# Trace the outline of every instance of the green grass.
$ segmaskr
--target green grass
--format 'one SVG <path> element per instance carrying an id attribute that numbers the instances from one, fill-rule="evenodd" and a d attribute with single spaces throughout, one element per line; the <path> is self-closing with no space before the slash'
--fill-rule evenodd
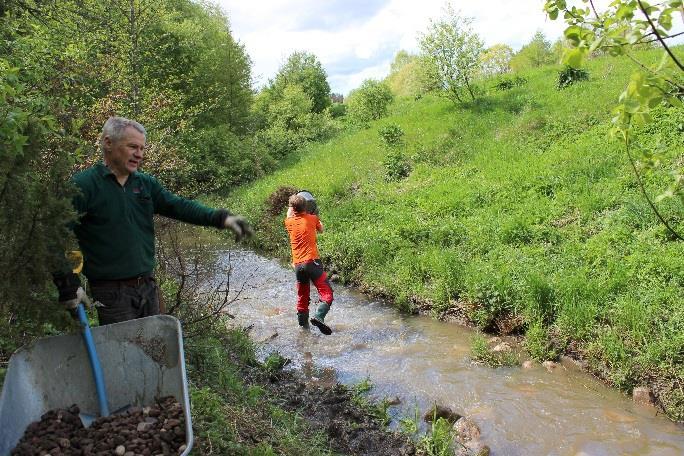
<path id="1" fill-rule="evenodd" d="M 570 342 L 615 385 L 626 389 L 666 377 L 668 386 L 657 389 L 670 417 L 684 419 L 684 405 L 669 405 L 668 395 L 682 389 L 684 357 L 684 244 L 672 241 L 652 214 L 638 189 L 623 149 L 608 137 L 612 107 L 634 68 L 628 61 L 602 57 L 588 62 L 589 79 L 562 90 L 556 90 L 558 67 L 543 68 L 523 74 L 529 83 L 506 91 L 493 91 L 494 81 L 483 84 L 489 91 L 476 103 L 458 107 L 441 98 L 401 99 L 393 104 L 390 115 L 365 129 L 347 131 L 331 141 L 302 150 L 277 172 L 231 194 L 222 204 L 251 218 L 258 231 L 255 247 L 283 259 L 290 255 L 281 217 L 265 216 L 265 201 L 279 186 L 290 185 L 312 191 L 317 197 L 326 231 L 318 240 L 324 263 L 347 282 L 392 298 L 401 309 L 411 310 L 416 302 L 429 302 L 437 311 L 461 305 L 478 327 L 494 331 L 501 320 L 518 321 L 520 334 L 534 326 L 536 356 L 545 357 L 544 349 L 562 352 Z M 648 150 L 662 143 L 664 156 L 671 161 L 681 153 L 684 110 L 659 109 L 655 123 L 641 130 L 637 140 Z M 409 177 L 387 182 L 384 163 L 390 153 L 379 133 L 386 125 L 398 125 L 405 133 L 399 150 L 411 166 Z M 682 233 L 684 221 L 679 201 L 660 202 L 660 210 Z M 668 169 L 664 168 L 644 177 L 651 196 L 662 192 Z M 553 348 L 539 338 L 554 334 Z M 654 52 L 645 56 L 655 62 L 659 55 Z"/>
<path id="2" fill-rule="evenodd" d="M 494 368 L 501 367 L 508 367 L 520 365 L 519 357 L 511 351 L 506 351 L 506 350 L 497 352 L 492 350 L 484 336 L 480 334 L 477 334 L 472 337 L 471 346 L 472 359 L 477 362 Z"/>
<path id="3" fill-rule="evenodd" d="M 244 331 L 236 329 L 223 331 L 214 335 L 204 335 L 186 342 L 186 350 L 191 391 L 193 426 L 196 437 L 196 449 L 199 454 L 235 454 L 257 456 L 284 455 L 331 455 L 328 441 L 323 435 L 312 431 L 301 417 L 278 406 L 262 387 L 246 383 L 243 379 L 244 374 L 240 367 L 246 365 L 257 366 L 254 344 Z M 270 361 L 260 367 L 267 372 L 278 371 L 280 364 L 275 356 Z"/>

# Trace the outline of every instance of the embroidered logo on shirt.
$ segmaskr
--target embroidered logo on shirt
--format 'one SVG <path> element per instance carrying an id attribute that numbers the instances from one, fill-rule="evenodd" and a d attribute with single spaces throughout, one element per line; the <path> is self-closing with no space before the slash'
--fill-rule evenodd
<path id="1" fill-rule="evenodd" d="M 133 193 L 135 194 L 139 194 L 141 191 L 141 189 L 136 187 L 135 186 L 132 190 Z"/>

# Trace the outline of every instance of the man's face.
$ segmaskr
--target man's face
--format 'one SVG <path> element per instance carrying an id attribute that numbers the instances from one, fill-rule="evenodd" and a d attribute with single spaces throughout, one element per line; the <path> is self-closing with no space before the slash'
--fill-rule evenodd
<path id="1" fill-rule="evenodd" d="M 107 165 L 116 176 L 124 175 L 128 175 L 136 171 L 143 160 L 145 143 L 145 136 L 133 127 L 128 127 L 124 130 L 122 138 L 117 141 L 112 141 L 107 135 L 104 139 L 105 159 Z"/>

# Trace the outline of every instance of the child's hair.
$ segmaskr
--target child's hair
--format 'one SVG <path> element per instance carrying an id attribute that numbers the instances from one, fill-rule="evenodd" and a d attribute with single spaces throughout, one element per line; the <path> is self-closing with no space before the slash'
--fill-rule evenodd
<path id="1" fill-rule="evenodd" d="M 293 194 L 295 195 L 290 196 L 288 203 L 290 207 L 292 207 L 295 212 L 304 212 L 306 209 L 306 201 L 303 196 L 297 194 Z"/>

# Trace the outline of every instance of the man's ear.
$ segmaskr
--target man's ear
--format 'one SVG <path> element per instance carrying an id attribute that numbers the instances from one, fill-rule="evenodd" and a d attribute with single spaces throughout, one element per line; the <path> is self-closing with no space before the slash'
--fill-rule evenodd
<path id="1" fill-rule="evenodd" d="M 103 148 L 105 152 L 109 152 L 111 149 L 112 145 L 112 141 L 108 134 L 103 139 Z"/>

